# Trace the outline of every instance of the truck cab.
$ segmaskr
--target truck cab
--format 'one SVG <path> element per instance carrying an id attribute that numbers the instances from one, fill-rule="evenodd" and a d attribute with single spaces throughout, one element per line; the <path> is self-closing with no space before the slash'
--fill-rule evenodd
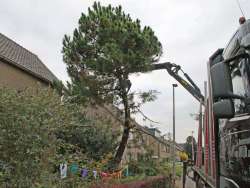
<path id="1" fill-rule="evenodd" d="M 213 128 L 215 136 L 215 150 L 216 172 L 216 187 L 225 188 L 241 188 L 250 187 L 250 20 L 246 20 L 237 30 L 229 42 L 225 49 L 217 50 L 215 54 L 210 57 L 209 66 L 210 93 L 211 111 L 213 122 Z"/>

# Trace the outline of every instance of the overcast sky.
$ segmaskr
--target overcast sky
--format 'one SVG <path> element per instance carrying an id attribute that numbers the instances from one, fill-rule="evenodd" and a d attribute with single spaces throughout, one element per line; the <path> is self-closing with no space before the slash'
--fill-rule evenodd
<path id="1" fill-rule="evenodd" d="M 206 79 L 206 63 L 210 55 L 218 48 L 224 47 L 238 26 L 238 18 L 242 15 L 235 0 L 187 0 L 102 0 L 102 4 L 122 5 L 126 13 L 130 13 L 132 17 L 140 19 L 142 24 L 150 26 L 155 32 L 163 46 L 164 53 L 160 62 L 169 61 L 181 65 L 184 71 L 189 74 L 203 91 L 203 83 Z M 37 55 L 58 78 L 64 81 L 68 79 L 65 67 L 62 61 L 62 39 L 65 34 L 72 34 L 73 30 L 77 25 L 81 12 L 86 12 L 88 7 L 93 4 L 93 0 L 1 0 L 0 7 L 0 32 L 12 39 Z M 133 90 L 141 90 L 156 89 L 161 93 L 155 102 L 148 104 L 143 107 L 143 112 L 154 121 L 162 122 L 159 124 L 153 124 L 161 130 L 163 134 L 172 130 L 172 83 L 177 83 L 164 70 L 150 73 L 137 75 L 132 77 Z M 184 142 L 187 136 L 190 135 L 193 129 L 197 135 L 197 124 L 190 115 L 198 112 L 198 102 L 186 91 L 181 86 L 176 89 L 176 138 L 178 142 Z M 239 0 L 241 4 L 246 17 L 250 17 L 250 0 Z M 143 122 L 142 117 L 138 115 L 136 118 L 141 124 L 149 126 L 150 122 Z"/>

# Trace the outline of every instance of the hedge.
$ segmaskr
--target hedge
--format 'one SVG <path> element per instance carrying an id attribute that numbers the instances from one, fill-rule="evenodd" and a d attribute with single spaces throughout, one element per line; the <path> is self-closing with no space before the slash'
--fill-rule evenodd
<path id="1" fill-rule="evenodd" d="M 169 182 L 170 182 L 168 178 L 163 176 L 155 176 L 143 180 L 135 181 L 130 183 L 122 184 L 114 184 L 104 183 L 100 183 L 96 185 L 94 185 L 90 188 L 168 188 Z"/>

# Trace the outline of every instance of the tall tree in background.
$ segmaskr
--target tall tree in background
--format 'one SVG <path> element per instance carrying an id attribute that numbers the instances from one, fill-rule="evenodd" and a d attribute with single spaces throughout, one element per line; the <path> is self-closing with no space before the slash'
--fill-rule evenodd
<path id="1" fill-rule="evenodd" d="M 89 8 L 87 14 L 82 13 L 80 18 L 78 28 L 74 29 L 73 37 L 65 36 L 63 42 L 63 58 L 73 85 L 79 93 L 88 96 L 98 102 L 103 103 L 111 103 L 120 107 L 123 112 L 124 122 L 124 128 L 121 141 L 116 153 L 114 160 L 115 164 L 119 164 L 122 158 L 126 146 L 130 131 L 133 126 L 130 121 L 131 113 L 137 111 L 142 103 L 154 100 L 154 91 L 142 92 L 136 93 L 130 91 L 131 83 L 129 79 L 129 75 L 136 72 L 142 72 L 147 71 L 150 66 L 155 62 L 157 62 L 162 53 L 162 48 L 161 44 L 150 27 L 142 27 L 138 19 L 133 21 L 129 14 L 124 13 L 121 6 L 116 7 L 108 6 L 103 6 L 95 2 L 92 8 Z M 135 96 L 141 99 L 139 103 L 134 101 Z"/>

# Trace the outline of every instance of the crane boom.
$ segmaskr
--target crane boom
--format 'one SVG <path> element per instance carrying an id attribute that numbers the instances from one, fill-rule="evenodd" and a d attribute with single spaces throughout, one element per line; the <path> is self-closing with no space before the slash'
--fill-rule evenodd
<path id="1" fill-rule="evenodd" d="M 204 104 L 204 97 L 201 92 L 197 85 L 194 82 L 189 76 L 189 75 L 184 72 L 179 65 L 174 64 L 169 62 L 166 62 L 164 63 L 153 64 L 152 68 L 151 66 L 151 70 L 157 70 L 166 69 L 170 75 L 178 81 L 190 94 L 200 102 L 203 104 Z M 182 71 L 187 80 L 187 81 L 182 78 L 178 73 L 178 71 Z"/>

